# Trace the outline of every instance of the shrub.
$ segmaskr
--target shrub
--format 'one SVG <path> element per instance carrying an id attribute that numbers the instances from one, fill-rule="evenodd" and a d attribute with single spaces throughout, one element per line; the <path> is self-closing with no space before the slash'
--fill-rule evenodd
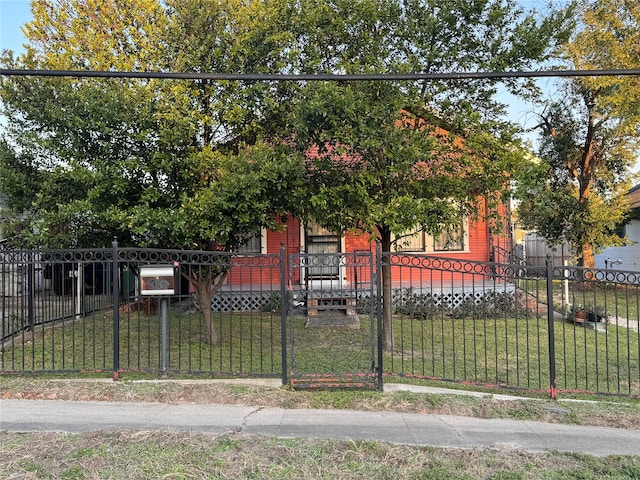
<path id="1" fill-rule="evenodd" d="M 430 292 L 424 293 L 417 293 L 411 288 L 401 290 L 394 300 L 394 313 L 409 316 L 421 320 L 429 320 L 445 313 L 443 308 L 432 295 Z"/>
<path id="2" fill-rule="evenodd" d="M 280 292 L 275 291 L 270 294 L 268 298 L 262 306 L 262 312 L 270 312 L 277 313 L 281 312 L 282 304 L 282 300 Z"/>

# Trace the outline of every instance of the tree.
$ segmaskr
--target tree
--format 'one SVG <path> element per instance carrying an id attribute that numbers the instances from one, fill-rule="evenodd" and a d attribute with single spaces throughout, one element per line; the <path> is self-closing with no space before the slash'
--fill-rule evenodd
<path id="1" fill-rule="evenodd" d="M 31 228 L 24 228 L 13 239 L 15 245 L 60 247 L 109 245 L 115 235 L 124 245 L 132 241 L 132 229 L 117 223 L 128 206 L 143 201 L 153 182 L 143 180 L 145 170 L 165 174 L 157 151 L 170 151 L 166 133 L 177 128 L 171 124 L 163 132 L 159 106 L 155 103 L 157 83 L 140 81 L 24 78 L 3 78 L 0 92 L 7 125 L 4 137 L 11 150 L 13 168 L 30 167 L 41 173 L 42 179 L 29 193 L 28 212 Z M 167 18 L 157 2 L 143 0 L 130 2 L 125 6 L 115 2 L 37 0 L 32 3 L 33 21 L 23 27 L 29 43 L 24 54 L 15 60 L 10 52 L 5 52 L 1 63 L 11 68 L 123 70 L 137 67 L 143 60 L 148 69 L 159 69 L 162 65 L 160 33 L 166 28 Z M 0 181 L 7 189 L 9 169 L 6 164 Z M 12 219 L 24 214 L 13 210 Z M 181 156 L 185 156 L 186 148 L 182 145 Z"/>
<path id="2" fill-rule="evenodd" d="M 39 185 L 29 206 L 36 227 L 20 238 L 79 245 L 115 234 L 125 243 L 175 247 L 211 244 L 227 250 L 285 210 L 298 213 L 294 194 L 260 199 L 294 180 L 297 162 L 312 144 L 358 162 L 331 162 L 329 155 L 307 165 L 307 189 L 312 208 L 302 209 L 303 216 L 340 229 L 361 228 L 391 247 L 391 236 L 418 229 L 436 233 L 466 214 L 473 214 L 477 195 L 495 201 L 517 152 L 513 126 L 503 121 L 504 106 L 495 101 L 496 80 L 435 82 L 307 84 L 239 82 L 51 79 L 4 79 L 0 92 L 12 128 L 7 137 L 7 161 L 23 177 L 32 166 L 52 181 Z M 37 0 L 34 4 L 35 21 L 25 28 L 33 47 L 16 60 L 7 55 L 2 63 L 9 67 L 115 70 L 125 68 L 189 71 L 296 73 L 386 73 L 524 69 L 552 55 L 554 45 L 565 38 L 567 12 L 540 18 L 517 7 L 515 0 L 452 0 L 443 4 L 437 0 L 166 0 L 136 0 L 124 6 L 116 0 Z M 285 160 L 281 149 L 292 146 L 296 149 L 269 188 L 255 190 L 256 195 L 233 207 L 251 217 L 230 225 L 213 214 L 229 206 L 210 192 L 234 192 L 241 185 L 268 174 L 253 157 Z M 226 275 L 222 270 L 216 278 L 195 280 L 196 288 L 212 293 Z M 385 301 L 385 346 L 392 348 L 390 303 Z M 531 91 L 531 82 L 507 81 L 508 90 L 524 94 Z M 243 166 L 248 163 L 246 177 L 226 174 Z M 391 289 L 387 270 L 384 288 Z M 345 198 L 336 202 L 335 191 Z"/>
<path id="3" fill-rule="evenodd" d="M 267 139 L 270 131 L 278 125 L 279 98 L 287 92 L 271 85 L 199 82 L 165 82 L 153 80 L 7 78 L 2 81 L 0 93 L 9 124 L 0 154 L 0 187 L 12 196 L 8 222 L 22 229 L 11 239 L 14 245 L 59 247 L 108 245 L 115 235 L 123 245 L 170 248 L 235 250 L 262 227 L 280 228 L 282 215 L 292 209 L 293 195 L 285 195 L 300 176 L 297 157 L 284 154 L 283 149 Z M 7 52 L 2 63 L 11 68 L 120 70 L 245 71 L 277 68 L 284 48 L 278 37 L 288 35 L 278 9 L 283 2 L 199 1 L 168 1 L 165 8 L 155 0 L 137 0 L 133 2 L 73 0 L 63 1 L 37 0 L 33 5 L 34 20 L 24 28 L 31 46 L 16 60 Z M 208 305 L 225 278 L 228 267 L 200 271 L 189 278 L 199 298 L 210 343 L 219 343 Z M 10 185 L 18 179 L 20 187 Z"/>
<path id="4" fill-rule="evenodd" d="M 495 207 L 520 154 L 514 127 L 503 120 L 504 106 L 495 101 L 496 81 L 484 80 L 473 83 L 459 81 L 445 82 L 364 83 L 346 82 L 307 85 L 297 105 L 295 137 L 300 153 L 314 146 L 319 148 L 318 158 L 308 160 L 306 176 L 309 193 L 304 216 L 338 232 L 358 228 L 380 241 L 384 252 L 390 252 L 395 238 L 417 230 L 437 234 L 459 222 L 462 217 L 484 214 L 477 208 L 479 196 Z M 511 1 L 372 1 L 350 1 L 314 2 L 299 2 L 305 13 L 300 28 L 302 67 L 305 72 L 388 73 L 519 69 L 550 57 L 557 42 L 567 38 L 567 12 L 552 15 L 537 22 L 533 14 L 526 15 Z M 390 267 L 383 267 L 383 348 L 393 349 Z M 515 94 L 532 91 L 529 82 L 511 82 L 507 85 Z"/>
<path id="5" fill-rule="evenodd" d="M 631 168 L 637 159 L 638 141 L 640 130 L 640 85 L 637 78 L 595 77 L 580 77 L 563 82 L 560 100 L 551 103 L 541 115 L 543 138 L 540 154 L 542 165 L 533 167 L 521 178 L 519 194 L 523 201 L 519 217 L 527 228 L 536 228 L 551 244 L 566 240 L 576 251 L 579 265 L 589 268 L 594 268 L 594 252 L 606 246 L 621 244 L 622 240 L 615 234 L 615 227 L 624 221 L 629 206 L 624 196 L 630 185 Z M 640 7 L 636 3 L 619 0 L 605 0 L 596 2 L 586 2 L 581 6 L 582 28 L 566 46 L 567 57 L 575 69 L 599 69 L 638 68 L 640 64 Z"/>

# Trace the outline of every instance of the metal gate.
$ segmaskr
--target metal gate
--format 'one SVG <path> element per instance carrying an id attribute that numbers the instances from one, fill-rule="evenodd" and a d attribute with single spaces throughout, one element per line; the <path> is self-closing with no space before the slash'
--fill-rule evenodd
<path id="1" fill-rule="evenodd" d="M 290 383 L 293 388 L 365 388 L 382 389 L 381 360 L 381 339 L 378 321 L 378 298 L 375 287 L 377 277 L 371 252 L 331 254 L 303 254 L 290 256 L 288 278 L 289 286 L 287 347 L 288 346 Z M 338 274 L 324 277 L 314 274 L 320 271 L 330 271 Z"/>

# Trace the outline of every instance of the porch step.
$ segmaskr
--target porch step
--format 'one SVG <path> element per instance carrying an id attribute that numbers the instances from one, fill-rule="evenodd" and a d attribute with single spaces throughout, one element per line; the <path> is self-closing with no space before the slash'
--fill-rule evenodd
<path id="1" fill-rule="evenodd" d="M 325 295 L 320 295 L 308 296 L 307 301 L 307 315 L 310 317 L 315 316 L 323 312 L 331 312 L 335 314 L 342 314 L 346 316 L 356 316 L 356 298 L 353 296 L 331 295 L 330 293 Z"/>
<path id="2" fill-rule="evenodd" d="M 356 329 L 360 327 L 359 317 L 356 315 L 346 315 L 333 312 L 327 312 L 308 316 L 307 319 L 306 327 L 337 327 L 352 328 Z"/>

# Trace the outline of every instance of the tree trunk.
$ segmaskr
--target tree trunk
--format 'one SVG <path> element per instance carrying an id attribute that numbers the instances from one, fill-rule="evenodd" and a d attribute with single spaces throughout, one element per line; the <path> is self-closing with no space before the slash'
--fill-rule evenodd
<path id="1" fill-rule="evenodd" d="M 213 326 L 211 304 L 212 298 L 210 284 L 209 282 L 204 283 L 201 281 L 196 284 L 196 288 L 195 286 L 199 306 L 203 316 L 203 321 L 205 326 L 207 342 L 212 345 L 219 345 L 219 337 L 214 324 Z"/>
<path id="2" fill-rule="evenodd" d="M 393 321 L 392 292 L 392 280 L 390 260 L 391 242 L 391 233 L 388 228 L 379 227 L 383 263 L 382 268 L 382 281 L 383 329 L 382 333 L 383 345 L 383 351 L 392 352 L 394 348 Z"/>
<path id="3" fill-rule="evenodd" d="M 581 267 L 591 269 L 595 268 L 595 261 L 593 249 L 590 243 L 586 243 L 581 246 L 580 250 L 580 254 L 578 260 L 578 265 Z"/>
<path id="4" fill-rule="evenodd" d="M 589 102 L 590 99 L 585 98 L 589 112 L 588 123 L 584 146 L 583 146 L 579 172 L 576 177 L 579 184 L 579 192 L 578 201 L 581 206 L 587 205 L 589 201 L 593 184 L 597 158 L 596 154 L 597 144 L 595 137 L 596 128 L 595 125 L 595 117 Z M 593 269 L 595 265 L 595 262 L 592 243 L 588 241 L 588 236 L 583 234 L 581 240 L 578 255 L 578 265 L 584 268 Z"/>
<path id="5" fill-rule="evenodd" d="M 226 270 L 213 278 L 207 276 L 189 279 L 193 284 L 198 301 L 198 305 L 203 315 L 203 322 L 205 326 L 207 342 L 214 346 L 219 345 L 220 339 L 212 318 L 212 309 L 211 305 L 213 297 L 215 296 L 227 275 Z"/>
<path id="6" fill-rule="evenodd" d="M 393 323 L 392 296 L 391 266 L 387 264 L 383 264 L 382 269 L 382 284 L 383 294 L 382 298 L 383 310 L 383 333 L 383 351 L 392 352 L 394 348 Z M 388 253 L 384 253 L 383 257 L 389 258 Z"/>

